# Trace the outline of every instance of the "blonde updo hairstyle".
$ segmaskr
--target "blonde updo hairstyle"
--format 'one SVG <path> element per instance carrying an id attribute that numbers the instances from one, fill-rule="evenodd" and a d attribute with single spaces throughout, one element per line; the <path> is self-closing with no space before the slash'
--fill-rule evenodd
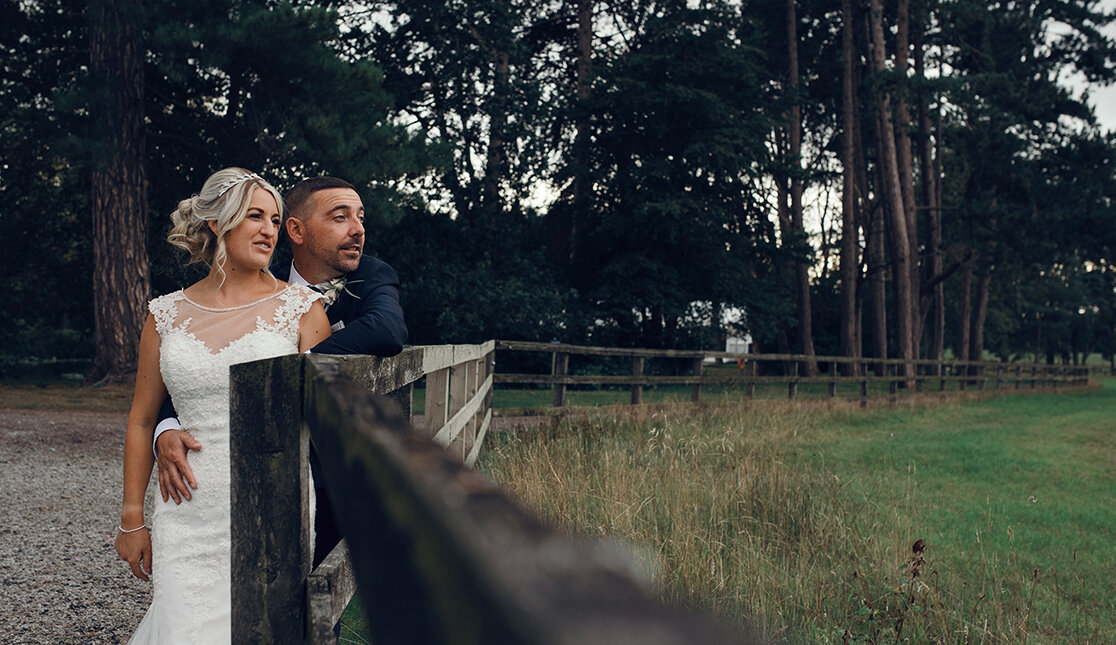
<path id="1" fill-rule="evenodd" d="M 221 275 L 222 285 L 225 277 L 224 266 L 227 259 L 225 236 L 245 220 L 254 188 L 262 188 L 274 197 L 281 217 L 283 216 L 283 201 L 281 195 L 271 184 L 247 170 L 236 166 L 217 171 L 207 179 L 199 193 L 187 199 L 180 201 L 177 208 L 171 215 L 173 227 L 166 241 L 188 252 L 190 257 L 188 263 L 201 262 L 211 269 L 215 267 Z M 216 234 L 209 226 L 209 222 L 216 222 Z"/>

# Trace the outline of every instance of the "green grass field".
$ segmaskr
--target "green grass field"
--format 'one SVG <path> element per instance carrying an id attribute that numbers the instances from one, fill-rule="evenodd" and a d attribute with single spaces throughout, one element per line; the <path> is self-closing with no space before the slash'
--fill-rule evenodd
<path id="1" fill-rule="evenodd" d="M 742 409 L 688 408 L 651 412 L 612 410 L 611 417 L 566 420 L 555 428 L 493 435 L 480 467 L 533 509 L 569 531 L 606 536 L 631 544 L 638 560 L 660 581 L 665 598 L 751 621 L 770 635 L 783 635 L 813 643 L 843 642 L 1110 643 L 1116 630 L 1116 601 L 1112 594 L 1116 559 L 1116 380 L 1090 391 L 966 400 L 917 399 L 860 410 L 854 404 L 757 402 Z M 925 541 L 924 562 L 912 561 L 915 540 Z"/>

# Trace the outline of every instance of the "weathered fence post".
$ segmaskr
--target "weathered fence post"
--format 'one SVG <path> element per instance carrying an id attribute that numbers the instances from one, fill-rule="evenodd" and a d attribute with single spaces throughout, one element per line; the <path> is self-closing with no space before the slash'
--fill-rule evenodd
<path id="1" fill-rule="evenodd" d="M 633 359 L 632 374 L 634 378 L 642 378 L 644 367 L 644 358 L 641 356 L 635 356 Z M 642 402 L 642 385 L 638 382 L 632 384 L 631 391 L 631 405 L 637 405 Z"/>
<path id="2" fill-rule="evenodd" d="M 869 390 L 868 376 L 870 372 L 869 366 L 872 364 L 869 362 L 863 366 L 862 373 L 862 378 L 859 384 L 860 388 L 860 407 L 866 407 L 868 398 Z"/>
<path id="3" fill-rule="evenodd" d="M 793 365 L 793 371 L 790 375 L 790 380 L 788 382 L 788 398 L 793 401 L 796 397 L 798 384 L 797 379 L 799 375 L 799 366 L 800 364 L 798 360 L 794 360 L 791 364 Z"/>
<path id="4" fill-rule="evenodd" d="M 692 402 L 697 403 L 701 401 L 701 392 L 702 384 L 701 379 L 703 374 L 704 356 L 692 359 L 692 375 L 699 379 L 693 384 L 691 398 Z"/>
<path id="5" fill-rule="evenodd" d="M 755 382 L 758 371 L 757 365 L 759 361 L 754 359 L 747 361 L 747 373 L 748 377 L 745 394 L 748 401 L 754 398 L 755 388 Z"/>
<path id="6" fill-rule="evenodd" d="M 569 353 L 554 352 L 554 356 L 552 374 L 555 378 L 565 377 L 568 372 Z M 553 407 L 564 407 L 567 401 L 566 388 L 566 384 L 556 380 L 553 385 Z"/>
<path id="7" fill-rule="evenodd" d="M 450 369 L 446 368 L 431 372 L 425 376 L 425 406 L 424 415 L 426 419 L 427 431 L 432 435 L 448 421 Z"/>
<path id="8" fill-rule="evenodd" d="M 838 369 L 839 363 L 835 361 L 830 363 L 830 380 L 828 386 L 828 393 L 831 398 L 835 398 L 837 395 L 837 387 Z"/>
<path id="9" fill-rule="evenodd" d="M 449 369 L 450 374 L 448 416 L 452 419 L 470 398 L 470 370 L 468 364 L 456 364 Z M 451 453 L 463 459 L 467 452 L 467 426 L 452 441 L 448 447 Z"/>
<path id="10" fill-rule="evenodd" d="M 230 398 L 231 528 L 232 643 L 303 643 L 307 635 L 307 611 L 304 581 L 312 564 L 313 546 L 310 536 L 313 518 L 309 517 L 309 494 L 308 437 L 303 427 L 303 400 L 302 381 L 305 357 L 298 355 L 234 365 L 230 371 Z"/>

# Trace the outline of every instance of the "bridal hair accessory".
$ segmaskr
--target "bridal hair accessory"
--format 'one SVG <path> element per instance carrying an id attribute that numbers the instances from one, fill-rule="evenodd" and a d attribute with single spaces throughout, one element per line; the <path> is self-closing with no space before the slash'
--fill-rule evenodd
<path id="1" fill-rule="evenodd" d="M 122 525 L 118 526 L 119 532 L 127 534 L 136 532 L 142 529 L 147 528 L 145 523 L 140 526 L 133 529 L 123 529 Z"/>
<path id="2" fill-rule="evenodd" d="M 262 179 L 255 173 L 248 173 L 227 180 L 218 186 L 218 198 L 222 196 L 233 187 L 240 183 L 253 179 Z"/>

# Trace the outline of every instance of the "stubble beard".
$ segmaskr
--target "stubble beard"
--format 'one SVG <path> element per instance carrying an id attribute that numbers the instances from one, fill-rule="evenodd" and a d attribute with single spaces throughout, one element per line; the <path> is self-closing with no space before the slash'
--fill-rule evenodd
<path id="1" fill-rule="evenodd" d="M 359 265 L 360 260 L 360 256 L 351 259 L 345 256 L 342 248 L 323 248 L 319 247 L 314 249 L 316 256 L 323 262 L 332 269 L 342 274 L 346 274 L 356 270 Z M 363 253 L 363 245 L 361 244 L 361 253 Z M 344 246 L 346 248 L 352 244 L 348 244 Z"/>

